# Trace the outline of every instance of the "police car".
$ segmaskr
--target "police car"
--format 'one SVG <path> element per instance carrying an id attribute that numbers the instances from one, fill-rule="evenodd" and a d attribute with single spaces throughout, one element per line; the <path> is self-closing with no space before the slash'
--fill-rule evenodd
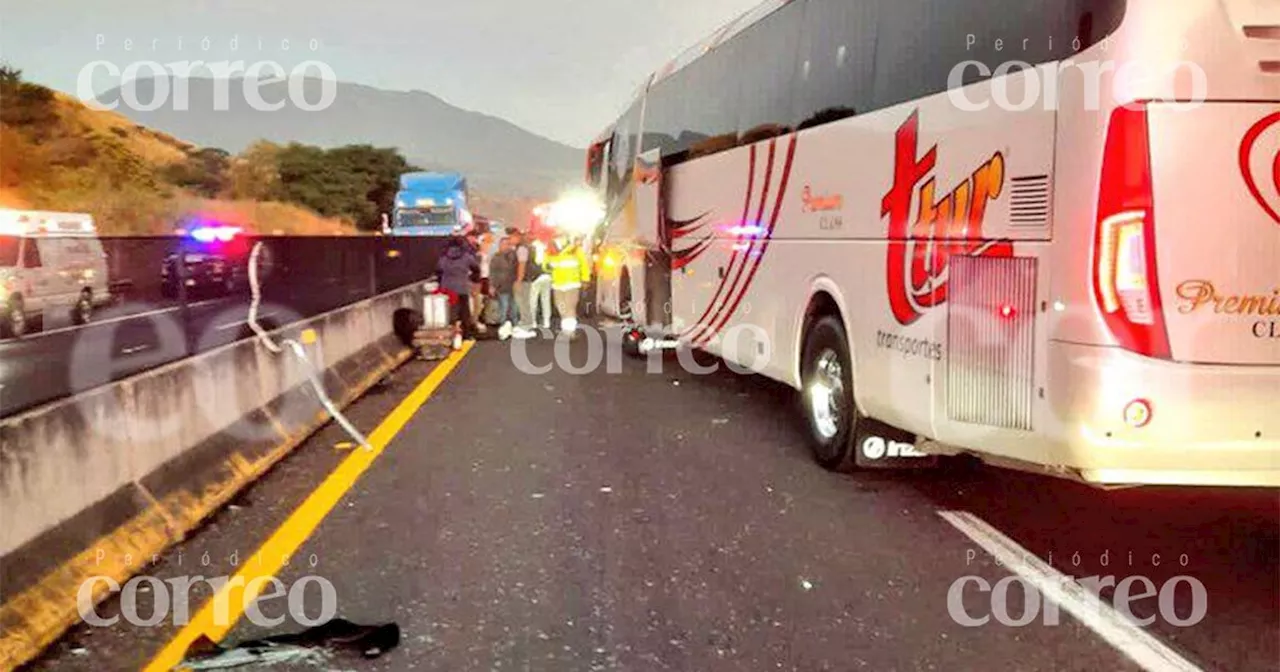
<path id="1" fill-rule="evenodd" d="M 185 285 L 188 295 L 230 295 L 248 287 L 247 264 L 249 251 L 247 243 L 240 237 L 241 231 L 240 227 L 215 225 L 202 225 L 185 232 L 186 238 L 178 251 L 167 255 L 161 267 L 161 289 L 166 298 L 176 298 L 179 294 L 181 285 Z M 179 269 L 178 263 L 179 256 L 185 268 Z"/>

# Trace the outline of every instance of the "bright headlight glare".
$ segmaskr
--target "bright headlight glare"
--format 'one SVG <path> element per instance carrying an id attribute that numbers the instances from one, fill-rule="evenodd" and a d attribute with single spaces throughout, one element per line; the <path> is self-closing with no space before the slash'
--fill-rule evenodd
<path id="1" fill-rule="evenodd" d="M 587 233 L 595 229 L 604 220 L 605 210 L 603 206 L 595 196 L 587 193 L 569 194 L 551 205 L 548 220 L 554 226 L 573 233 Z"/>

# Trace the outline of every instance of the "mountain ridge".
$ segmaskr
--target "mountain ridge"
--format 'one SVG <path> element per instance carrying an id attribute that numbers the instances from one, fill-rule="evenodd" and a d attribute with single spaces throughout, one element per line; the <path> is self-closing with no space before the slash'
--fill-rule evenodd
<path id="1" fill-rule="evenodd" d="M 582 149 L 550 139 L 494 114 L 461 108 L 426 90 L 389 90 L 352 82 L 336 82 L 332 104 L 323 110 L 307 111 L 291 103 L 289 81 L 257 79 L 260 98 L 272 104 L 286 103 L 280 111 L 255 111 L 245 97 L 245 78 L 228 79 L 226 109 L 215 109 L 215 78 L 185 78 L 189 104 L 187 110 L 176 110 L 173 99 L 151 111 L 129 109 L 121 103 L 116 111 L 139 123 L 199 145 L 238 152 L 259 139 L 281 144 L 295 142 L 329 148 L 352 144 L 367 144 L 397 148 L 409 161 L 425 169 L 451 169 L 466 173 L 471 183 L 487 191 L 509 195 L 546 198 L 579 183 Z M 136 101 L 156 101 L 156 77 L 129 81 L 136 89 Z M 322 101 L 322 80 L 308 77 L 297 88 L 306 101 Z M 120 101 L 120 86 L 100 94 L 100 102 Z M 172 76 L 165 84 L 170 95 L 175 90 Z"/>

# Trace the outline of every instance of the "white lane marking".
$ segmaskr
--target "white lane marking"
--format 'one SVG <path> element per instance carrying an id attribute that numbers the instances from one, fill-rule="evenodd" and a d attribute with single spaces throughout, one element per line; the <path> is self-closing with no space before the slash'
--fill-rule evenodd
<path id="1" fill-rule="evenodd" d="M 985 550 L 1007 569 L 1015 573 L 1037 590 L 1042 598 L 1055 603 L 1148 672 L 1202 672 L 1201 669 L 1145 630 L 1129 621 L 1094 594 L 1037 557 L 980 518 L 964 511 L 938 511 L 938 515 Z"/>
<path id="2" fill-rule="evenodd" d="M 25 337 L 21 340 L 32 341 L 44 337 L 89 328 L 142 318 L 177 311 L 178 307 L 160 309 L 138 313 L 134 313 L 114 318 L 97 321 L 92 320 L 84 325 L 78 325 L 51 330 L 42 331 Z"/>
<path id="3" fill-rule="evenodd" d="M 232 323 L 230 323 L 215 327 L 215 331 L 223 331 L 233 329 L 248 324 L 248 319 L 242 320 Z M 277 314 L 277 312 L 269 312 L 258 316 L 259 319 L 268 318 Z"/>
<path id="4" fill-rule="evenodd" d="M 25 336 L 21 339 L 10 339 L 0 342 L 0 345 L 9 345 L 38 340 L 45 337 L 98 326 L 106 325 L 164 314 L 181 310 L 181 306 L 172 306 L 172 307 L 130 314 L 103 320 L 92 320 L 84 325 L 77 325 L 50 330 L 45 330 Z M 187 305 L 189 309 L 201 307 L 223 301 L 223 299 L 209 299 Z"/>

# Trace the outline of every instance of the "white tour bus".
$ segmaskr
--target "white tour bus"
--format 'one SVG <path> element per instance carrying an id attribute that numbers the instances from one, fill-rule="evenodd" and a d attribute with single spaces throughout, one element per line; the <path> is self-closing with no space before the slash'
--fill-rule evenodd
<path id="1" fill-rule="evenodd" d="M 61 319 L 66 318 L 77 325 L 89 322 L 96 307 L 109 302 L 108 271 L 105 252 L 91 216 L 86 214 L 0 209 L 0 337 L 21 337 L 27 333 L 34 317 Z"/>
<path id="2" fill-rule="evenodd" d="M 816 459 L 827 468 L 925 463 L 940 455 L 962 455 L 1100 484 L 1280 485 L 1280 1 L 1266 0 L 770 0 L 656 72 L 627 110 L 588 151 L 588 177 L 610 207 L 596 297 L 603 310 L 800 389 Z"/>

